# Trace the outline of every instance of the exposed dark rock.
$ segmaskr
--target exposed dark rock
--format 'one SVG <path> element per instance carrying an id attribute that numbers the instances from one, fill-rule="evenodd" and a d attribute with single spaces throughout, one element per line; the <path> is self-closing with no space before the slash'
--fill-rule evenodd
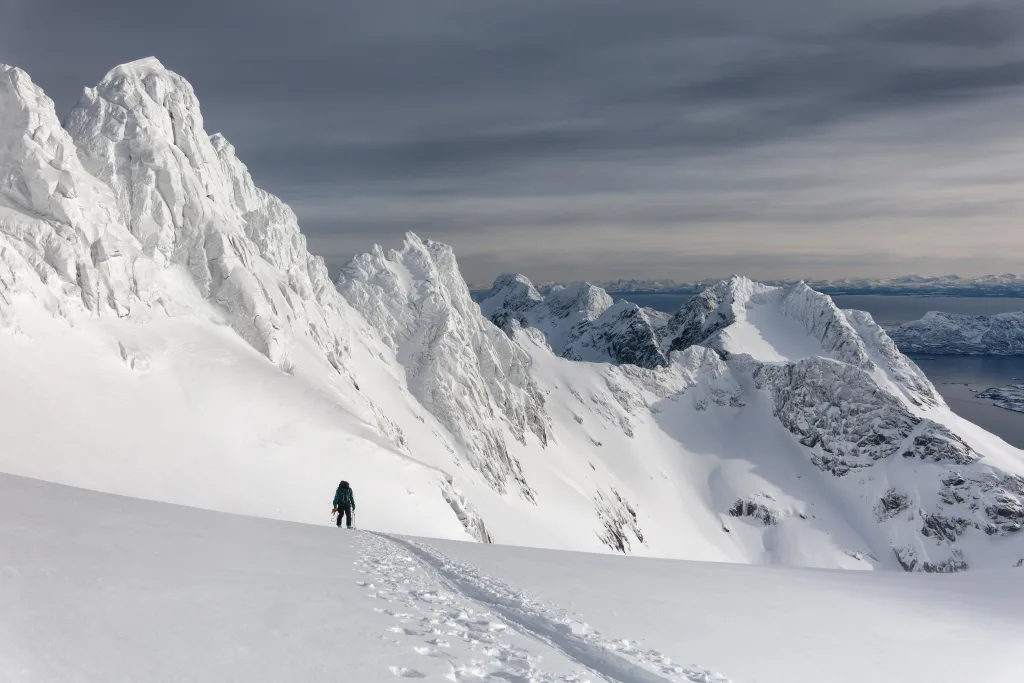
<path id="1" fill-rule="evenodd" d="M 759 521 L 766 526 L 770 526 L 778 524 L 780 520 L 779 513 L 763 504 L 753 500 L 748 500 L 738 499 L 728 511 L 731 516 L 738 517 L 750 517 Z"/>
<path id="2" fill-rule="evenodd" d="M 817 356 L 786 365 L 762 364 L 754 369 L 755 384 L 772 392 L 774 413 L 783 425 L 799 439 L 800 443 L 815 450 L 812 461 L 819 468 L 836 476 L 844 476 L 854 469 L 871 466 L 875 461 L 898 454 L 935 462 L 951 462 L 961 465 L 974 463 L 979 457 L 965 442 L 943 425 L 913 415 L 898 398 L 879 389 L 872 376 L 864 368 Z M 910 448 L 905 445 L 910 438 Z"/>
<path id="3" fill-rule="evenodd" d="M 910 504 L 909 495 L 894 488 L 890 488 L 880 499 L 876 507 L 876 514 L 880 522 L 881 521 L 892 518 L 909 508 Z"/>
<path id="4" fill-rule="evenodd" d="M 998 529 L 1004 533 L 1017 533 L 1024 524 L 1024 506 L 1019 498 L 1007 492 L 995 494 L 993 503 L 985 508 L 986 515 Z"/>
<path id="5" fill-rule="evenodd" d="M 603 526 L 603 530 L 597 533 L 599 539 L 611 549 L 627 554 L 631 547 L 629 538 L 630 534 L 640 543 L 644 543 L 644 537 L 638 522 L 638 517 L 634 507 L 613 488 L 610 495 L 606 494 L 602 491 L 598 491 L 594 500 L 596 512 Z"/>
<path id="6" fill-rule="evenodd" d="M 904 570 L 908 572 L 919 571 L 929 573 L 951 573 L 963 571 L 969 568 L 963 557 L 962 550 L 954 549 L 948 559 L 937 563 L 927 561 L 921 562 L 912 548 L 894 549 L 894 553 L 898 562 Z"/>
<path id="7" fill-rule="evenodd" d="M 952 556 L 946 560 L 938 563 L 924 562 L 922 565 L 922 571 L 929 573 L 953 573 L 967 570 L 969 566 L 963 557 L 962 551 L 958 549 L 952 552 Z"/>
<path id="8" fill-rule="evenodd" d="M 921 512 L 923 522 L 921 533 L 924 537 L 934 538 L 952 543 L 968 528 L 974 526 L 970 520 L 957 517 L 948 517 L 938 514 L 930 514 Z"/>

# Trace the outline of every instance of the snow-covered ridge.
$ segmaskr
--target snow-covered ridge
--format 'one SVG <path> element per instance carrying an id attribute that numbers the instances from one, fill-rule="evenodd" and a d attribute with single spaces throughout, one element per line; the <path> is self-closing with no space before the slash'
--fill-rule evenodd
<path id="1" fill-rule="evenodd" d="M 683 380 L 682 396 L 692 396 L 693 407 L 701 412 L 714 407 L 749 410 L 765 396 L 775 419 L 804 447 L 809 462 L 848 495 L 875 496 L 871 509 L 890 510 L 885 502 L 896 497 L 907 504 L 896 513 L 874 514 L 881 536 L 889 539 L 863 556 L 877 560 L 888 551 L 905 570 L 957 571 L 973 561 L 958 545 L 968 529 L 983 536 L 1015 535 L 1024 521 L 1021 505 L 1024 489 L 1018 461 L 1011 474 L 985 464 L 983 455 L 939 418 L 949 413 L 937 391 L 913 362 L 906 358 L 867 312 L 838 310 L 830 298 L 801 283 L 779 289 L 736 276 L 710 286 L 683 306 L 656 334 L 669 360 L 666 365 Z M 751 491 L 736 498 L 728 512 L 756 510 L 752 517 L 771 527 L 792 516 L 792 508 L 775 508 L 776 493 Z M 537 297 L 508 296 L 509 286 L 524 280 L 516 277 L 501 296 L 483 300 L 484 311 L 496 299 L 503 304 L 490 314 L 497 317 L 538 308 Z M 907 480 L 905 462 L 927 462 L 932 472 L 912 475 L 912 491 L 894 485 L 869 495 L 879 474 L 861 474 L 881 467 L 890 483 Z M 956 481 L 972 493 L 951 495 L 949 481 Z M 923 539 L 938 539 L 938 547 L 929 548 Z M 925 519 L 924 525 L 912 532 L 916 519 Z M 506 303 L 526 300 L 526 306 L 513 307 Z M 530 316 L 516 318 L 529 324 Z"/>
<path id="2" fill-rule="evenodd" d="M 973 316 L 931 311 L 919 320 L 891 327 L 886 331 L 904 353 L 971 355 L 1024 355 L 1024 312 L 1015 312 L 984 316 Z"/>
<path id="3" fill-rule="evenodd" d="M 410 390 L 466 447 L 473 463 L 499 491 L 504 491 L 508 480 L 514 480 L 521 494 L 532 499 L 533 493 L 515 456 L 510 454 L 504 434 L 507 428 L 518 442 L 526 445 L 528 437 L 543 448 L 548 439 L 548 422 L 542 394 L 529 374 L 530 362 L 526 353 L 481 317 L 462 278 L 450 247 L 431 241 L 424 242 L 410 232 L 401 250 L 386 252 L 381 248 L 356 257 L 342 270 L 337 285 L 340 292 L 383 337 L 405 369 Z"/>
<path id="4" fill-rule="evenodd" d="M 70 306 L 97 312 L 109 310 L 121 315 L 128 310 L 132 299 L 149 297 L 148 286 L 156 274 L 143 263 L 137 263 L 140 247 L 120 219 L 109 188 L 84 171 L 71 136 L 60 126 L 51 101 L 21 69 L 0 65 L 0 250 L 0 323 L 13 324 L 9 298 L 12 293 L 23 293 L 39 300 L 51 313 L 64 315 Z"/>
<path id="5" fill-rule="evenodd" d="M 309 253 L 293 212 L 277 198 L 257 188 L 224 136 L 206 134 L 198 101 L 189 83 L 151 58 L 116 67 L 93 88 L 87 88 L 62 129 L 50 101 L 22 70 L 0 66 L 0 322 L 15 335 L 62 359 L 80 358 L 64 378 L 53 377 L 57 400 L 23 407 L 26 443 L 41 443 L 30 430 L 63 405 L 97 425 L 76 437 L 86 461 L 129 458 L 105 474 L 57 464 L 65 457 L 52 452 L 36 459 L 11 453 L 4 461 L 8 470 L 115 491 L 253 514 L 306 519 L 309 501 L 297 500 L 268 461 L 246 470 L 227 469 L 253 490 L 239 497 L 225 492 L 240 484 L 212 483 L 198 472 L 221 472 L 234 450 L 213 455 L 195 472 L 174 463 L 191 451 L 201 456 L 212 442 L 257 439 L 257 452 L 273 444 L 291 452 L 302 478 L 324 467 L 316 462 L 333 432 L 342 431 L 348 453 L 378 452 L 364 479 L 382 476 L 393 486 L 416 479 L 432 488 L 428 507 L 476 539 L 488 535 L 471 501 L 430 458 L 408 473 L 411 451 L 405 435 L 420 428 L 443 430 L 409 394 L 403 380 L 387 371 L 364 392 L 352 365 L 367 354 L 379 357 L 386 346 L 334 287 L 323 260 Z M 131 376 L 108 376 L 103 385 L 123 391 L 76 404 L 76 388 L 88 394 L 94 368 L 105 367 L 108 352 Z M 268 375 L 219 330 L 225 324 L 276 368 Z M 104 430 L 122 422 L 157 435 L 158 444 L 125 443 L 126 454 L 114 443 L 135 429 Z M 310 425 L 285 441 L 274 435 L 299 413 Z M 226 390 L 235 394 L 227 405 L 216 401 L 202 420 L 188 414 Z M 6 387 L 32 381 L 17 364 L 6 366 Z M 45 321 L 59 319 L 84 332 L 77 343 Z M 187 390 L 183 402 L 165 387 L 159 392 L 144 387 L 162 384 L 168 378 Z M 144 468 L 145 457 L 127 455 L 136 449 L 169 455 Z M 165 418 L 153 426 L 145 405 L 159 403 Z M 48 386 L 46 373 L 36 373 L 38 387 Z M 11 358 L 27 358 L 25 349 L 14 347 Z M 282 386 L 273 373 L 298 379 Z M 73 426 L 67 426 L 65 439 L 76 440 Z M 121 405 L 121 397 L 135 395 L 131 405 Z M 271 411 L 264 404 L 286 401 Z"/>
<path id="6" fill-rule="evenodd" d="M 541 330 L 554 353 L 570 360 L 636 365 L 641 367 L 654 368 L 665 364 L 666 359 L 659 346 L 656 328 L 659 322 L 656 316 L 632 303 L 622 301 L 614 303 L 605 290 L 588 283 L 576 283 L 566 286 L 559 285 L 548 289 L 542 295 L 525 276 L 508 274 L 497 277 L 489 292 L 480 295 L 480 310 L 491 322 L 509 332 L 513 324 Z"/>
<path id="7" fill-rule="evenodd" d="M 0 449 L 0 471 L 201 507 L 320 523 L 338 478 L 353 480 L 361 502 L 357 524 L 398 533 L 720 561 L 939 571 L 1011 564 L 1024 558 L 1024 456 L 951 413 L 926 378 L 867 314 L 842 310 L 804 283 L 775 288 L 737 276 L 709 286 L 671 317 L 620 302 L 589 283 L 538 290 L 523 276 L 500 277 L 481 307 L 473 302 L 451 248 L 410 234 L 398 248 L 358 255 L 332 284 L 321 259 L 309 254 L 293 213 L 281 201 L 258 188 L 224 136 L 206 134 L 197 98 L 188 82 L 151 59 L 118 67 L 89 90 L 61 128 L 49 99 L 18 69 L 0 68 L 0 386 L 5 449 Z"/>
<path id="8" fill-rule="evenodd" d="M 308 332 L 335 367 L 342 366 L 345 342 L 326 320 L 337 301 L 323 260 L 308 253 L 293 212 L 276 198 L 255 187 L 248 172 L 223 136 L 206 134 L 198 101 L 190 84 L 151 58 L 116 67 L 94 88 L 88 88 L 65 122 L 85 168 L 113 191 L 117 215 L 145 252 L 159 267 L 171 263 L 183 266 L 204 296 L 224 306 L 236 331 L 274 363 L 287 364 L 290 335 Z"/>

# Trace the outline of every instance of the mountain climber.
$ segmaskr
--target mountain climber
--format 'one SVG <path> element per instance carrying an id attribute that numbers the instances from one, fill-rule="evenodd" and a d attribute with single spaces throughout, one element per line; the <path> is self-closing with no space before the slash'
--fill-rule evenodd
<path id="1" fill-rule="evenodd" d="M 332 513 L 337 514 L 337 526 L 341 528 L 343 516 L 345 518 L 347 528 L 352 528 L 352 517 L 355 507 L 353 491 L 347 481 L 341 481 L 337 489 L 333 502 L 334 508 Z"/>

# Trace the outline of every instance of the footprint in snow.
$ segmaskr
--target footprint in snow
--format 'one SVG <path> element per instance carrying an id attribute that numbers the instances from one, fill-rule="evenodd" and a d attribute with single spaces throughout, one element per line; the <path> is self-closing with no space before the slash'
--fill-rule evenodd
<path id="1" fill-rule="evenodd" d="M 423 635 L 422 633 L 403 627 L 396 626 L 392 627 L 388 627 L 386 630 L 393 633 L 398 633 L 409 636 L 416 636 Z"/>
<path id="2" fill-rule="evenodd" d="M 424 641 L 431 645 L 440 648 L 447 648 L 451 647 L 450 643 L 446 640 L 438 638 L 434 638 Z"/>
<path id="3" fill-rule="evenodd" d="M 395 676 L 407 678 L 425 678 L 426 675 L 416 670 L 401 666 L 389 666 L 389 671 Z"/>

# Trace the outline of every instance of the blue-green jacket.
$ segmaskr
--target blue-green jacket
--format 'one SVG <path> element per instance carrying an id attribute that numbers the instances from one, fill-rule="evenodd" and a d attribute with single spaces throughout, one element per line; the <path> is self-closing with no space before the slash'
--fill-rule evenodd
<path id="1" fill-rule="evenodd" d="M 339 508 L 349 507 L 354 509 L 355 507 L 353 492 L 350 486 L 344 484 L 339 486 L 336 492 L 333 503 L 334 507 Z"/>

